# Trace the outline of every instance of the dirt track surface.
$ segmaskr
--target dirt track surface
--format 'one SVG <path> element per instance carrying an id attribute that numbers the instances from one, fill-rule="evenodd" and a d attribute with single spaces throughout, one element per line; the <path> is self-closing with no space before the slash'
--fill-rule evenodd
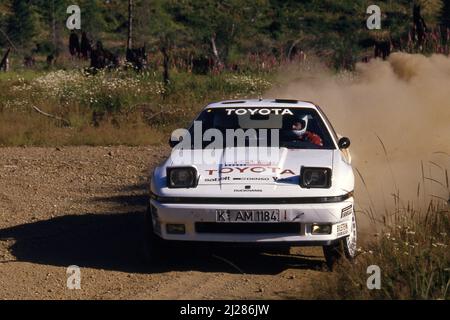
<path id="1" fill-rule="evenodd" d="M 313 294 L 314 280 L 325 280 L 328 274 L 323 271 L 324 263 L 321 250 L 316 248 L 291 249 L 290 254 L 259 252 L 247 249 L 228 249 L 210 248 L 202 253 L 194 249 L 176 260 L 165 264 L 146 264 L 142 257 L 143 214 L 145 210 L 147 198 L 147 181 L 150 170 L 166 156 L 169 149 L 162 147 L 72 147 L 59 149 L 51 148 L 0 148 L 0 299 L 261 299 L 309 298 Z M 77 264 L 81 269 L 81 290 L 68 290 L 66 268 Z"/>

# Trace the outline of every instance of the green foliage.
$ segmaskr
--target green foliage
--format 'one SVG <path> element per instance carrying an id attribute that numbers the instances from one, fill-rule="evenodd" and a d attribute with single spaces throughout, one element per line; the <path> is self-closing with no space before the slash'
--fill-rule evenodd
<path id="1" fill-rule="evenodd" d="M 447 28 L 449 28 L 450 30 L 450 0 L 443 0 L 443 5 L 441 10 L 440 19 L 440 23 Z"/>
<path id="2" fill-rule="evenodd" d="M 437 23 L 439 20 L 443 5 L 444 0 L 416 0 L 414 1 L 421 5 L 422 9 L 422 13 L 424 17 L 429 25 Z"/>
<path id="3" fill-rule="evenodd" d="M 169 1 L 159 0 L 153 1 L 143 1 L 139 4 L 137 6 L 136 14 L 138 22 L 138 34 L 141 34 L 141 39 L 145 42 L 156 43 L 160 46 L 164 46 L 181 45 L 189 35 L 186 32 L 186 28 L 181 24 L 177 22 L 169 12 L 171 9 L 173 4 Z"/>
<path id="4" fill-rule="evenodd" d="M 12 15 L 10 15 L 8 23 L 8 31 L 10 38 L 18 44 L 18 45 L 23 46 L 35 35 L 36 31 L 35 27 L 36 21 L 35 9 L 30 1 L 26 0 L 13 0 L 11 4 Z"/>
<path id="5" fill-rule="evenodd" d="M 94 36 L 98 36 L 101 32 L 110 31 L 108 32 L 114 31 L 109 29 L 106 21 L 106 18 L 112 13 L 108 11 L 107 4 L 105 4 L 105 1 L 97 0 L 85 0 L 78 3 L 82 11 L 81 26 L 83 31 L 86 31 Z"/>
<path id="6" fill-rule="evenodd" d="M 226 64 L 234 64 L 250 54 L 270 55 L 280 60 L 286 59 L 292 51 L 308 51 L 327 59 L 338 68 L 350 66 L 364 56 L 371 46 L 364 45 L 375 39 L 397 39 L 407 37 L 412 21 L 412 5 L 415 1 L 405 0 L 394 1 L 386 0 L 376 2 L 382 9 L 382 31 L 366 30 L 366 9 L 372 2 L 368 0 L 257 0 L 252 2 L 241 0 L 134 0 L 134 46 L 142 46 L 145 42 L 153 53 L 167 47 L 171 59 L 181 52 L 183 57 L 189 56 L 214 58 Z M 18 47 L 31 48 L 38 42 L 42 53 L 52 52 L 55 48 L 66 49 L 69 31 L 64 27 L 67 18 L 66 7 L 72 3 L 68 0 L 0 0 L 0 27 L 8 33 Z M 128 1 L 78 0 L 82 13 L 82 29 L 87 32 L 93 40 L 101 40 L 109 48 L 114 47 L 123 53 L 127 35 Z M 423 16 L 430 27 L 438 23 L 449 27 L 450 7 L 449 0 L 414 0 L 421 4 Z M 5 45 L 5 37 L 0 35 L 0 45 Z"/>

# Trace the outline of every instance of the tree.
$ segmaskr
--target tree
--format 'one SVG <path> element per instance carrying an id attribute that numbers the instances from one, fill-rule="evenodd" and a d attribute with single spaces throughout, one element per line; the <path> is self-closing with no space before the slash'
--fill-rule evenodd
<path id="1" fill-rule="evenodd" d="M 131 50 L 133 45 L 132 41 L 133 35 L 133 0 L 128 0 L 128 25 L 127 44 L 127 50 Z"/>
<path id="2" fill-rule="evenodd" d="M 10 17 L 8 24 L 8 33 L 13 42 L 18 46 L 23 47 L 31 47 L 29 42 L 33 37 L 36 33 L 35 26 L 35 21 L 34 8 L 30 0 L 13 0 L 11 7 L 12 14 Z"/>
<path id="3" fill-rule="evenodd" d="M 66 9 L 69 4 L 69 0 L 35 0 L 36 8 L 42 23 L 38 26 L 37 30 L 40 35 L 39 39 L 41 40 L 40 46 L 43 51 L 48 51 L 52 52 L 56 50 L 61 50 L 65 44 L 62 37 L 65 27 L 65 22 L 67 18 Z"/>
<path id="4" fill-rule="evenodd" d="M 236 44 L 236 40 L 241 36 L 250 25 L 248 22 L 252 17 L 248 14 L 246 22 L 244 17 L 250 8 L 256 8 L 261 1 L 257 1 L 251 5 L 244 1 L 240 0 L 226 0 L 222 1 L 206 0 L 201 1 L 195 0 L 187 0 L 189 1 L 177 2 L 175 1 L 171 12 L 175 20 L 188 28 L 191 32 L 194 43 L 201 43 L 209 48 L 209 52 L 214 58 L 216 64 L 226 64 L 228 60 L 231 47 Z"/>
<path id="5" fill-rule="evenodd" d="M 10 8 L 6 0 L 0 0 L 0 28 L 3 32 L 7 30 L 8 20 L 9 17 L 11 13 L 10 12 Z M 8 41 L 7 40 L 3 34 L 0 34 L 0 46 L 2 46 L 6 45 Z"/>
<path id="6" fill-rule="evenodd" d="M 440 22 L 443 27 L 447 29 L 450 29 L 450 0 L 443 0 L 443 5 L 441 11 L 440 18 Z"/>
<path id="7" fill-rule="evenodd" d="M 145 42 L 149 42 L 157 47 L 163 56 L 163 79 L 166 86 L 170 84 L 170 76 L 169 72 L 170 64 L 170 57 L 172 49 L 177 45 L 184 43 L 189 36 L 184 26 L 174 21 L 173 17 L 170 13 L 172 6 L 172 2 L 161 0 L 143 0 L 136 12 L 137 13 L 136 18 L 138 21 L 137 28 L 138 26 L 137 34 L 141 34 L 141 40 Z"/>
<path id="8" fill-rule="evenodd" d="M 112 15 L 114 13 L 111 11 L 107 11 L 106 8 L 109 5 L 108 2 L 97 0 L 80 0 L 79 5 L 81 9 L 81 30 L 87 32 L 97 38 L 100 33 L 113 30 L 107 30 L 107 23 L 105 19 L 108 15 Z"/>
<path id="9" fill-rule="evenodd" d="M 415 0 L 413 4 L 420 5 L 422 9 L 421 11 L 424 17 L 429 24 L 435 24 L 440 21 L 439 20 L 441 15 L 443 4 L 443 0 Z"/>

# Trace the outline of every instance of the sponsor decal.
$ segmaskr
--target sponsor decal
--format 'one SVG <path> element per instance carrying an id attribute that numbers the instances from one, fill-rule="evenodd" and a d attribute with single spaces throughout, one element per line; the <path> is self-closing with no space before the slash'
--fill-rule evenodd
<path id="1" fill-rule="evenodd" d="M 272 164 L 270 163 L 265 163 L 257 161 L 253 161 L 249 160 L 244 163 L 225 163 L 224 166 L 227 167 L 237 167 L 254 166 L 269 166 Z"/>
<path id="2" fill-rule="evenodd" d="M 261 189 L 234 189 L 233 192 L 263 192 L 263 190 Z"/>
<path id="3" fill-rule="evenodd" d="M 234 180 L 232 181 L 269 181 L 270 179 L 271 178 L 257 177 L 236 177 L 232 179 Z"/>
<path id="4" fill-rule="evenodd" d="M 279 178 L 281 177 L 272 177 L 273 181 L 276 182 L 294 182 L 296 181 L 295 177 Z"/>
<path id="5" fill-rule="evenodd" d="M 259 114 L 258 115 L 266 116 L 271 114 L 280 115 L 294 115 L 292 111 L 290 109 L 282 108 L 240 108 L 238 109 L 235 108 L 231 109 L 226 109 L 226 113 L 227 115 L 231 115 L 235 114 L 241 116 L 239 115 L 244 115 L 248 114 L 253 115 Z"/>
<path id="6" fill-rule="evenodd" d="M 229 181 L 230 179 L 229 175 L 228 177 L 224 177 L 212 178 L 205 178 L 204 181 L 207 182 L 214 182 L 225 181 Z"/>
<path id="7" fill-rule="evenodd" d="M 352 214 L 353 212 L 353 206 L 351 205 L 348 206 L 342 209 L 341 216 L 341 218 L 343 218 L 347 216 Z"/>
<path id="8" fill-rule="evenodd" d="M 224 167 L 220 169 L 210 169 L 204 170 L 208 173 L 209 177 L 215 173 L 223 174 L 240 173 L 254 173 L 258 174 L 269 173 L 274 173 L 274 174 L 278 173 L 281 175 L 295 175 L 294 171 L 290 169 L 286 169 L 282 170 L 281 168 L 275 167 L 267 167 L 258 166 L 254 167 Z"/>

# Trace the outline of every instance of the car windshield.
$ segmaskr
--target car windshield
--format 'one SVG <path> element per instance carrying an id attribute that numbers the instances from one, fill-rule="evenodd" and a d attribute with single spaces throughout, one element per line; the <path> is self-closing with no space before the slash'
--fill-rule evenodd
<path id="1" fill-rule="evenodd" d="M 204 139 L 206 132 L 213 130 L 216 134 L 220 132 L 223 137 L 223 142 L 230 146 L 230 141 L 225 138 L 232 137 L 233 131 L 237 136 L 245 132 L 243 140 L 245 144 L 257 141 L 259 146 L 262 140 L 265 139 L 268 146 L 272 146 L 276 145 L 293 149 L 335 149 L 330 133 L 316 110 L 309 108 L 291 108 L 251 107 L 239 108 L 235 107 L 225 108 L 211 108 L 203 110 L 189 130 L 191 136 L 201 133 L 203 142 L 201 144 L 203 148 L 216 139 L 216 135 L 212 138 Z M 232 142 L 235 146 L 239 145 L 239 139 L 235 136 Z"/>

